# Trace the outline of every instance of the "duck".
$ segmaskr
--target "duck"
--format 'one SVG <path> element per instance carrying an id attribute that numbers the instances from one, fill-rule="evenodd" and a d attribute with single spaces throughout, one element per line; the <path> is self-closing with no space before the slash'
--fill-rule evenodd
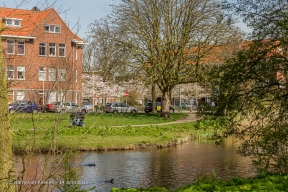
<path id="1" fill-rule="evenodd" d="M 93 167 L 91 166 L 95 167 L 97 165 L 94 163 L 90 163 L 88 164 L 84 164 L 81 166 L 88 166 Z"/>
<path id="2" fill-rule="evenodd" d="M 107 180 L 103 182 L 110 183 L 114 183 L 114 179 L 110 179 L 112 180 Z"/>

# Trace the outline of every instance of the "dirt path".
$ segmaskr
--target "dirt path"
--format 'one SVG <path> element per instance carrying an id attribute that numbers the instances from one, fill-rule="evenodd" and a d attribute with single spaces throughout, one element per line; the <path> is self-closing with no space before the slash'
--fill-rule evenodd
<path id="1" fill-rule="evenodd" d="M 196 117 L 196 113 L 188 113 L 188 116 L 184 118 L 171 122 L 163 123 L 154 124 L 150 124 L 134 125 L 129 125 L 132 127 L 150 126 L 163 125 L 165 125 L 176 124 L 189 122 L 196 121 L 201 118 Z M 123 126 L 110 126 L 113 127 L 125 127 Z"/>

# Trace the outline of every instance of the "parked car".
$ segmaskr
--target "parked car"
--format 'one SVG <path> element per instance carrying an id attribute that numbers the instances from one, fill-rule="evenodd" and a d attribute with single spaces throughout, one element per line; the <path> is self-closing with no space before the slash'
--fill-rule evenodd
<path id="1" fill-rule="evenodd" d="M 75 112 L 79 110 L 81 110 L 82 113 L 87 113 L 88 111 L 87 107 L 83 106 L 80 106 L 74 102 L 69 102 L 70 101 L 66 102 L 56 102 L 52 103 L 52 106 L 51 111 L 54 112 L 58 112 L 56 113 L 63 112 L 61 113 L 71 112 Z"/>
<path id="2" fill-rule="evenodd" d="M 132 113 L 136 113 L 138 112 L 137 108 L 130 106 L 125 103 L 119 102 L 110 102 L 112 103 L 107 103 L 104 107 L 104 112 L 109 113 L 116 113 L 121 112 Z"/>
<path id="3" fill-rule="evenodd" d="M 187 104 L 185 102 L 181 102 L 181 104 L 182 109 L 184 109 L 188 108 Z M 176 105 L 178 108 L 180 105 L 178 102 Z"/>
<path id="4" fill-rule="evenodd" d="M 184 103 L 186 108 L 184 109 L 190 109 L 191 105 L 190 103 L 185 103 L 187 102 Z"/>
<path id="5" fill-rule="evenodd" d="M 147 102 L 144 109 L 145 113 L 153 112 L 152 111 L 152 102 Z M 160 102 L 156 102 L 155 105 L 156 111 L 159 112 L 162 110 L 162 103 Z M 169 107 L 169 112 L 172 113 L 174 113 L 174 107 L 172 106 Z"/>
<path id="6" fill-rule="evenodd" d="M 53 112 L 51 111 L 52 107 L 52 104 L 46 104 L 44 108 L 44 110 L 48 112 Z"/>
<path id="7" fill-rule="evenodd" d="M 90 103 L 86 101 L 82 102 L 82 105 L 86 107 L 87 107 L 88 111 L 94 111 L 94 106 Z"/>
<path id="8" fill-rule="evenodd" d="M 31 101 L 26 101 L 22 100 L 24 101 L 18 101 L 14 103 L 10 104 L 9 105 L 9 113 L 19 112 L 28 113 L 37 113 L 38 111 L 38 107 L 36 103 Z"/>

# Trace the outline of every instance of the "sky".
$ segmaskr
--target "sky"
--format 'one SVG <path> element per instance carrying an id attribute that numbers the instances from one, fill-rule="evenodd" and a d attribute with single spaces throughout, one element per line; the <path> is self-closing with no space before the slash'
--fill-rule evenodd
<path id="1" fill-rule="evenodd" d="M 118 4 L 120 0 L 0 0 L 0 6 L 5 7 L 13 8 L 26 9 L 30 10 L 32 7 L 37 6 L 41 11 L 49 5 L 53 7 L 60 15 L 60 16 L 65 22 L 73 32 L 83 39 L 88 36 L 88 27 L 89 25 L 111 13 L 112 9 L 110 4 Z M 79 21 L 80 26 L 77 28 L 77 22 Z"/>
<path id="2" fill-rule="evenodd" d="M 121 0 L 0 0 L 0 6 L 12 8 L 26 9 L 30 10 L 32 7 L 37 6 L 41 11 L 48 6 L 54 5 L 52 6 L 59 14 L 60 12 L 60 17 L 64 20 L 70 29 L 81 38 L 84 39 L 88 36 L 89 25 L 93 23 L 97 20 L 99 20 L 112 12 L 111 4 L 118 4 Z M 243 30 L 247 32 L 251 32 L 244 23 L 239 23 L 238 26 Z M 79 26 L 76 24 L 79 22 Z"/>

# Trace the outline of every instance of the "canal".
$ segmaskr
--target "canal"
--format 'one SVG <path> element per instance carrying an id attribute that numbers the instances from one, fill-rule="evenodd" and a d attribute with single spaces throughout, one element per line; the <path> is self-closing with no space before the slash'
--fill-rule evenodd
<path id="1" fill-rule="evenodd" d="M 72 166 L 75 166 L 81 180 L 84 181 L 83 189 L 87 189 L 96 185 L 95 191 L 103 192 L 110 191 L 113 187 L 122 188 L 145 188 L 155 186 L 164 187 L 169 190 L 174 190 L 180 187 L 185 186 L 193 182 L 193 180 L 206 174 L 215 175 L 218 179 L 227 180 L 233 177 L 240 177 L 247 178 L 255 175 L 251 167 L 251 160 L 236 154 L 237 145 L 233 137 L 229 137 L 222 145 L 217 146 L 212 142 L 202 141 L 193 141 L 169 148 L 120 151 L 90 152 L 81 152 L 71 159 Z M 30 171 L 36 169 L 36 165 L 39 165 L 39 158 L 32 156 L 27 166 Z M 96 166 L 82 166 L 91 164 Z M 104 182 L 111 181 L 112 178 L 114 182 Z"/>

